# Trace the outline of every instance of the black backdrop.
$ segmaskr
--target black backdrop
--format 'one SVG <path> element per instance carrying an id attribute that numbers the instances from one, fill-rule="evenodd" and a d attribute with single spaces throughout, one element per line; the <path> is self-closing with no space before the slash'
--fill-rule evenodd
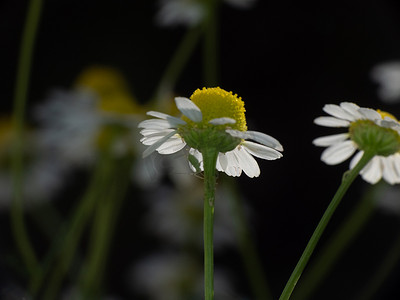
<path id="1" fill-rule="evenodd" d="M 280 293 L 316 224 L 337 188 L 342 174 L 348 167 L 347 162 L 336 166 L 327 166 L 319 160 L 321 150 L 311 144 L 313 138 L 333 132 L 313 124 L 313 119 L 322 114 L 323 104 L 353 101 L 361 106 L 385 109 L 400 116 L 400 104 L 386 105 L 378 99 L 375 86 L 369 75 L 371 68 L 378 63 L 400 59 L 400 8 L 396 1 L 365 0 L 309 2 L 305 1 L 260 1 L 251 10 L 238 10 L 223 3 L 219 13 L 219 86 L 239 94 L 245 100 L 248 120 L 252 129 L 268 133 L 280 140 L 285 149 L 283 159 L 271 162 L 258 160 L 263 174 L 255 180 L 243 176 L 239 179 L 240 187 L 254 212 L 251 222 L 275 297 Z M 158 8 L 153 1 L 131 1 L 45 0 L 34 56 L 28 106 L 28 110 L 43 99 L 51 89 L 56 87 L 69 88 L 78 73 L 84 68 L 93 64 L 102 64 L 119 69 L 127 79 L 139 101 L 144 102 L 150 97 L 168 61 L 185 31 L 183 27 L 163 28 L 154 25 L 154 16 Z M 335 272 L 339 282 L 332 280 L 318 299 L 352 299 L 347 293 L 350 281 L 354 288 L 366 283 L 365 277 L 358 280 L 353 277 L 365 272 L 368 255 L 362 256 L 381 241 L 389 240 L 400 233 L 397 218 L 378 215 L 363 237 L 346 258 L 351 272 L 341 267 Z M 11 112 L 19 42 L 28 1 L 4 1 L 0 4 L 1 56 L 1 105 L 4 112 Z M 188 97 L 195 89 L 203 86 L 201 48 L 194 52 L 177 85 L 175 93 Z M 368 183 L 358 179 L 347 195 L 327 230 L 327 237 L 348 213 L 368 187 Z M 377 299 L 394 299 L 400 296 L 397 279 L 393 274 Z M 6 215 L 3 211 L 1 230 L 5 243 L 9 243 Z M 119 235 L 128 234 L 131 229 L 127 228 Z M 386 247 L 382 246 L 378 255 L 382 255 Z M 123 246 L 129 248 L 129 242 L 125 241 Z M 118 266 L 124 263 L 112 262 Z M 126 255 L 133 253 L 125 250 Z"/>

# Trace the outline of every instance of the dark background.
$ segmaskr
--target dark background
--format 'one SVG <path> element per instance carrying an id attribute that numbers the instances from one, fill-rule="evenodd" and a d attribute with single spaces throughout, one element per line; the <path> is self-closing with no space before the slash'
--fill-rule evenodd
<path id="1" fill-rule="evenodd" d="M 323 114 L 323 104 L 353 101 L 361 106 L 384 109 L 400 116 L 400 104 L 386 105 L 378 99 L 375 85 L 368 74 L 375 64 L 400 58 L 400 7 L 397 1 L 366 0 L 306 2 L 302 1 L 259 1 L 250 10 L 239 10 L 223 3 L 219 13 L 219 86 L 238 94 L 245 100 L 249 128 L 275 136 L 285 148 L 283 159 L 271 162 L 258 160 L 262 175 L 256 179 L 250 179 L 243 175 L 238 181 L 241 190 L 254 212 L 250 221 L 274 296 L 278 297 L 318 221 L 340 183 L 341 176 L 348 167 L 348 162 L 335 166 L 328 166 L 320 161 L 321 150 L 310 143 L 315 137 L 338 132 L 313 125 L 313 119 Z M 98 64 L 118 68 L 127 79 L 138 100 L 144 103 L 150 98 L 163 71 L 185 31 L 184 27 L 164 28 L 155 25 L 154 18 L 157 8 L 154 1 L 115 1 L 45 0 L 35 49 L 29 97 L 28 110 L 43 99 L 55 87 L 70 88 L 78 73 L 87 66 Z M 361 236 L 344 257 L 316 299 L 352 299 L 352 295 L 368 281 L 369 266 L 385 255 L 385 250 L 394 238 L 400 234 L 398 217 L 385 215 L 377 212 Z M 12 110 L 12 103 L 19 43 L 28 1 L 4 1 L 0 4 L 1 101 L 2 110 L 6 113 Z M 204 86 L 202 71 L 202 54 L 200 48 L 195 51 L 176 86 L 176 94 L 188 97 L 195 89 Z M 327 229 L 327 237 L 351 210 L 370 185 L 358 178 L 345 198 Z M 376 299 L 397 299 L 400 295 L 398 284 L 399 266 L 382 287 Z M 2 241 L 8 242 L 7 221 L 2 221 Z M 127 249 L 135 248 L 132 240 L 122 242 Z M 110 290 L 118 293 L 119 286 L 110 284 Z M 129 235 L 131 228 L 126 228 L 122 234 Z M 113 261 L 111 264 L 123 266 L 123 262 Z M 136 253 L 126 250 L 125 255 Z M 3 212 L 1 218 L 8 219 Z"/>

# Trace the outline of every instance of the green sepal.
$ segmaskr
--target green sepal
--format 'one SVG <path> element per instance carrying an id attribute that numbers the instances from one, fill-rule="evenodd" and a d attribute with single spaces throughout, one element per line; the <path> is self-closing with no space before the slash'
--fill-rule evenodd
<path id="1" fill-rule="evenodd" d="M 196 149 L 203 153 L 207 149 L 211 148 L 216 150 L 217 152 L 224 153 L 232 150 L 236 148 L 240 143 L 242 139 L 234 137 L 227 133 L 223 130 L 215 128 L 198 128 L 192 127 L 186 128 L 182 127 L 184 128 L 179 129 L 179 132 L 189 147 Z"/>
<path id="2" fill-rule="evenodd" d="M 374 155 L 387 156 L 392 155 L 400 150 L 400 136 L 398 132 L 392 129 L 379 126 L 372 121 L 368 120 L 360 120 L 351 124 L 350 129 L 350 136 L 352 140 L 356 143 L 361 150 L 371 152 L 376 154 Z"/>

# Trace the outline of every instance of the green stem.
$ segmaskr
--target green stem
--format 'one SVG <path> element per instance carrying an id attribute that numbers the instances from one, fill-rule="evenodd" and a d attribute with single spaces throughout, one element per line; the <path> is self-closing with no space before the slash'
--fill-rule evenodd
<path id="1" fill-rule="evenodd" d="M 218 44 L 217 21 L 217 11 L 218 5 L 217 0 L 208 0 L 207 3 L 208 4 L 207 15 L 203 25 L 205 29 L 204 32 L 204 46 L 203 50 L 204 66 L 204 78 L 206 86 L 213 86 L 217 85 L 218 81 L 218 60 L 217 56 L 218 50 Z"/>
<path id="2" fill-rule="evenodd" d="M 38 266 L 36 255 L 28 237 L 23 216 L 23 178 L 24 124 L 25 108 L 27 100 L 27 93 L 29 85 L 29 79 L 31 71 L 31 66 L 32 56 L 36 34 L 41 12 L 42 0 L 31 0 L 29 6 L 27 16 L 22 38 L 19 57 L 15 89 L 14 108 L 14 123 L 16 136 L 12 160 L 12 170 L 14 190 L 13 199 L 11 210 L 11 225 L 18 250 L 20 253 L 30 275 L 33 277 Z"/>
<path id="3" fill-rule="evenodd" d="M 308 271 L 307 271 L 298 288 L 294 293 L 295 299 L 297 300 L 308 299 L 324 279 L 336 262 L 346 248 L 354 239 L 370 218 L 374 209 L 374 203 L 372 193 L 368 192 L 343 224 L 323 248 L 318 256 L 314 260 Z"/>
<path id="4" fill-rule="evenodd" d="M 169 63 L 161 78 L 161 79 L 155 94 L 152 99 L 156 101 L 158 107 L 162 107 L 165 100 L 165 94 L 169 94 L 177 81 L 179 76 L 183 70 L 199 39 L 202 30 L 199 26 L 188 29 L 186 33 Z"/>
<path id="5" fill-rule="evenodd" d="M 216 164 L 218 153 L 215 149 L 207 149 L 202 152 L 204 168 L 204 225 L 204 262 L 205 300 L 214 300 L 214 269 L 213 246 L 213 231 L 214 209 L 215 196 L 216 176 Z"/>
<path id="6" fill-rule="evenodd" d="M 65 276 L 68 271 L 76 252 L 79 242 L 95 206 L 97 198 L 104 192 L 103 188 L 107 187 L 108 179 L 109 181 L 112 165 L 112 160 L 108 157 L 103 157 L 99 162 L 93 175 L 91 183 L 83 198 L 80 202 L 74 213 L 69 225 L 66 230 L 65 234 L 62 234 L 62 241 L 56 241 L 55 249 L 50 253 L 45 267 L 37 278 L 31 283 L 32 289 L 36 294 L 44 280 L 44 276 L 48 273 L 48 269 L 55 265 L 54 271 L 49 279 L 43 299 L 48 300 L 55 299 L 56 295 Z M 54 263 L 55 258 L 58 258 L 58 262 Z"/>
<path id="7" fill-rule="evenodd" d="M 81 276 L 82 288 L 82 293 L 85 299 L 98 299 L 100 296 L 102 279 L 105 267 L 111 239 L 118 213 L 126 192 L 130 179 L 129 175 L 131 163 L 127 159 L 117 162 L 117 166 L 114 170 L 109 183 L 108 190 L 102 198 L 98 199 L 95 218 L 93 226 L 88 259 L 86 265 L 83 267 Z"/>
<path id="8" fill-rule="evenodd" d="M 288 281 L 279 299 L 281 300 L 285 300 L 289 299 L 300 277 L 312 254 L 322 234 L 336 209 L 344 195 L 352 183 L 359 173 L 364 167 L 373 157 L 374 153 L 365 152 L 364 154 L 356 166 L 352 169 L 346 172 L 343 177 L 342 182 L 332 200 L 321 219 L 309 241 L 304 251 L 297 264 Z"/>

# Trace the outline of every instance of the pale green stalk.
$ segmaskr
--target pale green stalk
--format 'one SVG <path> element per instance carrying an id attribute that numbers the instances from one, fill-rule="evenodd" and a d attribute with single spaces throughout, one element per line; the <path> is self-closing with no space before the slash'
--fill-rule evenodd
<path id="1" fill-rule="evenodd" d="M 322 234 L 336 209 L 344 195 L 352 183 L 359 173 L 364 167 L 373 157 L 375 153 L 369 152 L 364 152 L 363 156 L 354 168 L 346 172 L 343 177 L 342 182 L 332 200 L 321 219 L 309 241 L 304 251 L 297 264 L 288 281 L 279 299 L 281 300 L 285 300 L 289 299 L 300 277 L 312 254 Z"/>
<path id="2" fill-rule="evenodd" d="M 93 175 L 91 183 L 83 198 L 79 203 L 66 230 L 62 240 L 58 240 L 54 250 L 50 254 L 44 269 L 31 284 L 33 291 L 36 293 L 43 283 L 45 277 L 50 267 L 54 267 L 54 270 L 51 274 L 44 294 L 43 299 L 50 300 L 55 298 L 75 256 L 78 246 L 84 230 L 93 212 L 97 200 L 103 193 L 112 172 L 113 161 L 108 157 L 103 157 L 99 162 Z M 57 259 L 55 263 L 53 261 Z"/>
<path id="3" fill-rule="evenodd" d="M 30 276 L 33 276 L 39 265 L 33 248 L 29 240 L 28 234 L 26 230 L 23 213 L 23 179 L 24 125 L 25 109 L 27 100 L 27 96 L 31 71 L 32 57 L 37 29 L 41 13 L 42 4 L 42 0 L 32 0 L 29 4 L 27 16 L 22 38 L 18 63 L 16 82 L 15 89 L 13 124 L 15 129 L 15 136 L 14 147 L 12 157 L 12 166 L 13 186 L 14 190 L 13 195 L 13 200 L 11 208 L 11 222 L 13 234 L 16 241 L 17 248 L 21 255 Z"/>
<path id="4" fill-rule="evenodd" d="M 90 244 L 88 259 L 81 272 L 82 292 L 84 299 L 98 299 L 101 295 L 101 286 L 110 244 L 115 225 L 116 220 L 128 186 L 130 177 L 129 175 L 131 164 L 130 158 L 119 161 L 114 161 L 116 165 L 109 179 L 107 186 L 107 190 L 102 197 L 98 198 L 95 219 L 93 225 Z"/>
<path id="5" fill-rule="evenodd" d="M 218 150 L 206 148 L 202 153 L 204 169 L 204 225 L 204 264 L 205 300 L 214 300 L 214 270 L 213 237 L 214 208 L 216 181 L 216 163 L 218 154 Z"/>
<path id="6" fill-rule="evenodd" d="M 298 287 L 294 292 L 294 296 L 296 300 L 310 299 L 310 297 L 324 279 L 339 258 L 349 245 L 355 238 L 370 218 L 375 206 L 370 192 L 367 192 L 361 201 L 346 220 L 321 250 L 319 255 L 317 255 L 305 273 Z"/>

